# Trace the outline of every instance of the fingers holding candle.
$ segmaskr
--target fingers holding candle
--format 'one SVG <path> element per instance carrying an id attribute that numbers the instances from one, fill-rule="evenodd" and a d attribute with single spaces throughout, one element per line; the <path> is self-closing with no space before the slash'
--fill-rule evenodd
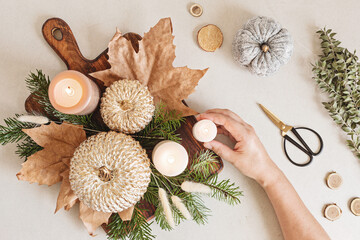
<path id="1" fill-rule="evenodd" d="M 194 124 L 193 129 L 192 127 L 192 132 L 195 139 L 201 142 L 209 142 L 213 140 L 216 137 L 217 133 L 217 128 L 215 124 L 211 121 L 207 119 L 204 119 Z"/>
<path id="2" fill-rule="evenodd" d="M 219 133 L 227 135 L 233 139 L 231 140 L 240 141 L 241 141 L 244 134 L 246 123 L 242 121 L 238 121 L 229 116 L 229 115 L 218 112 L 210 112 L 206 111 L 208 112 L 202 113 L 200 114 L 196 117 L 198 121 L 205 119 L 210 120 L 217 125 L 218 129 L 223 127 L 223 130 Z M 226 113 L 225 109 L 220 111 L 225 111 Z"/>

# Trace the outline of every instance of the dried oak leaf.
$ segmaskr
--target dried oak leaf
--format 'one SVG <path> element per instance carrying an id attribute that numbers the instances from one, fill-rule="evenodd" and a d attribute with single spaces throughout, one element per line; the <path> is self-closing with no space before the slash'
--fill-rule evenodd
<path id="1" fill-rule="evenodd" d="M 130 41 L 127 40 L 118 30 L 108 45 L 109 62 L 112 68 L 106 70 L 93 73 L 90 75 L 104 82 L 105 86 L 109 86 L 115 81 L 122 79 L 138 79 L 143 85 L 147 85 L 149 90 L 153 96 L 155 103 L 161 102 L 165 103 L 168 109 L 173 109 L 181 112 L 183 116 L 193 115 L 198 113 L 183 104 L 182 100 L 186 99 L 194 90 L 194 89 L 207 70 L 195 70 L 184 67 L 173 67 L 172 64 L 175 58 L 175 45 L 173 44 L 172 25 L 170 18 L 163 18 L 154 27 L 149 30 L 139 42 L 139 51 L 135 52 Z"/>
<path id="2" fill-rule="evenodd" d="M 76 148 L 87 138 L 84 130 L 78 126 L 76 126 L 69 124 L 63 124 L 59 125 L 53 122 L 51 124 L 29 129 L 23 129 L 23 131 L 33 139 L 36 143 L 44 148 L 44 149 L 30 156 L 26 162 L 22 164 L 22 169 L 17 175 L 18 179 L 28 181 L 32 183 L 36 181 L 40 185 L 45 184 L 50 186 L 62 180 L 63 178 L 62 173 L 70 168 L 63 160 L 71 158 Z"/>
<path id="3" fill-rule="evenodd" d="M 108 213 L 96 211 L 88 207 L 80 201 L 80 218 L 87 229 L 89 234 L 94 237 L 94 233 L 97 228 L 104 223 L 107 224 L 112 213 Z"/>

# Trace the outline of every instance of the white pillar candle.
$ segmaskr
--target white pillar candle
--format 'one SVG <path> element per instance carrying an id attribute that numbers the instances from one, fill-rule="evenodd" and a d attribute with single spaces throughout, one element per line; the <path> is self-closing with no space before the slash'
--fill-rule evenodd
<path id="1" fill-rule="evenodd" d="M 59 111 L 67 114 L 86 115 L 92 113 L 96 108 L 98 104 L 100 96 L 100 92 L 98 86 L 93 81 L 83 74 L 77 71 L 72 70 L 68 70 L 60 73 L 53 78 L 50 84 L 48 92 L 50 101 L 54 108 Z"/>
<path id="2" fill-rule="evenodd" d="M 193 129 L 192 127 L 192 132 L 195 139 L 201 142 L 209 142 L 213 140 L 216 137 L 217 133 L 217 128 L 215 124 L 211 121 L 206 119 L 204 120 L 202 120 L 194 124 Z"/>
<path id="3" fill-rule="evenodd" d="M 168 140 L 164 140 L 156 145 L 152 153 L 152 160 L 154 164 L 156 169 L 163 175 L 171 177 L 176 176 L 182 173 L 187 167 L 189 158 L 186 149 L 181 145 L 173 141 Z"/>

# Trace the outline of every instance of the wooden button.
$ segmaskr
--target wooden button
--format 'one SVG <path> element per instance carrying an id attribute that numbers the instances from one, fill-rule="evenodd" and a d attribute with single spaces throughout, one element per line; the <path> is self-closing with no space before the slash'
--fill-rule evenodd
<path id="1" fill-rule="evenodd" d="M 327 186 L 332 189 L 337 189 L 341 186 L 343 181 L 341 176 L 337 173 L 336 172 L 332 172 L 330 173 L 329 173 L 326 179 Z"/>
<path id="2" fill-rule="evenodd" d="M 213 52 L 221 46 L 223 41 L 223 35 L 220 29 L 216 26 L 212 24 L 210 24 L 203 27 L 198 31 L 197 40 L 200 47 L 204 50 L 208 52 Z"/>
<path id="3" fill-rule="evenodd" d="M 351 212 L 356 216 L 360 216 L 360 198 L 355 198 L 351 201 L 350 208 Z"/>
<path id="4" fill-rule="evenodd" d="M 197 4 L 193 4 L 193 6 L 192 4 L 189 10 L 192 16 L 197 17 L 201 16 L 203 12 L 203 9 L 201 5 Z"/>
<path id="5" fill-rule="evenodd" d="M 342 213 L 342 210 L 335 204 L 329 204 L 325 206 L 324 213 L 324 217 L 331 221 L 335 221 L 335 220 L 339 219 Z"/>

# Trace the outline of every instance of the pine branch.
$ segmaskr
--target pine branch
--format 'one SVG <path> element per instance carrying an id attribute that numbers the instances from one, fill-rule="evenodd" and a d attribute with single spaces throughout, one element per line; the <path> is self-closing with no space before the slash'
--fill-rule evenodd
<path id="1" fill-rule="evenodd" d="M 210 215 L 210 209 L 205 206 L 203 201 L 198 195 L 189 193 L 188 193 L 183 192 L 178 195 L 183 201 L 185 205 L 189 211 L 195 222 L 202 225 L 206 224 Z"/>
<path id="2" fill-rule="evenodd" d="M 0 142 L 3 146 L 9 143 L 18 142 L 25 139 L 29 138 L 27 134 L 22 131 L 22 129 L 32 128 L 36 126 L 35 124 L 30 123 L 26 123 L 18 121 L 17 119 L 20 115 L 16 114 L 15 117 L 11 117 L 4 119 L 5 125 L 0 125 Z"/>
<path id="3" fill-rule="evenodd" d="M 209 150 L 203 150 L 193 156 L 192 164 L 190 167 L 190 173 L 195 174 L 194 178 L 199 178 L 200 175 L 200 179 L 206 179 L 212 174 L 216 172 L 217 166 L 219 163 L 217 156 L 213 151 Z"/>
<path id="4" fill-rule="evenodd" d="M 152 178 L 151 181 L 148 187 L 146 192 L 143 197 L 145 201 L 154 205 L 155 206 L 157 206 L 159 202 L 158 195 L 158 188 L 154 182 Z M 152 177 L 153 179 L 153 176 Z"/>
<path id="5" fill-rule="evenodd" d="M 243 196 L 242 191 L 239 191 L 239 187 L 234 185 L 236 184 L 234 183 L 230 183 L 230 179 L 219 181 L 218 180 L 218 175 L 216 174 L 209 178 L 208 182 L 206 182 L 202 183 L 208 186 L 212 189 L 212 193 L 211 197 L 216 199 L 220 201 L 223 201 L 231 205 L 235 205 L 240 203 L 240 198 L 238 197 Z"/>
<path id="6" fill-rule="evenodd" d="M 322 103 L 333 119 L 349 137 L 347 141 L 348 145 L 358 158 L 360 158 L 360 92 L 359 75 L 360 71 L 358 58 L 355 54 L 348 51 L 347 49 L 340 47 L 341 42 L 334 38 L 335 34 L 331 29 L 322 29 L 317 32 L 320 36 L 321 41 L 322 54 L 319 61 L 313 65 L 314 78 L 318 85 L 324 92 L 328 93 L 329 101 Z"/>
<path id="7" fill-rule="evenodd" d="M 161 103 L 155 107 L 156 109 L 152 121 L 141 131 L 139 133 L 135 134 L 134 138 L 139 141 L 142 146 L 147 149 L 152 148 L 159 142 L 162 140 L 169 140 L 177 142 L 180 142 L 181 140 L 180 136 L 176 132 L 181 126 L 185 119 L 181 117 L 181 116 L 177 111 L 173 110 L 166 110 L 165 105 Z M 144 138 L 136 137 L 137 136 L 148 137 L 148 139 Z M 153 140 L 157 138 L 157 141 Z"/>
<path id="8" fill-rule="evenodd" d="M 162 229 L 167 231 L 171 231 L 172 229 L 170 225 L 169 225 L 167 221 L 162 207 L 160 203 L 157 206 L 155 213 L 154 212 L 155 221 L 160 227 Z M 175 224 L 178 225 L 180 224 L 182 220 L 185 220 L 185 218 L 180 212 L 174 205 L 171 205 L 172 209 L 172 214 L 174 218 Z"/>
<path id="9" fill-rule="evenodd" d="M 142 213 L 142 211 L 137 204 L 134 210 L 133 215 L 131 221 L 122 221 L 119 215 L 115 213 L 111 215 L 110 222 L 108 225 L 109 232 L 108 233 L 108 239 L 115 240 L 119 239 L 124 240 L 128 239 L 131 240 L 151 240 L 155 238 L 155 237 L 152 233 L 151 227 L 150 227 L 152 223 L 148 223 Z"/>
<path id="10" fill-rule="evenodd" d="M 22 142 L 18 144 L 17 145 L 17 150 L 14 152 L 21 158 L 25 158 L 25 162 L 28 158 L 28 157 L 37 152 L 43 149 L 43 148 L 36 143 L 30 138 L 27 138 Z"/>
<path id="11" fill-rule="evenodd" d="M 15 117 L 11 117 L 4 119 L 5 125 L 0 125 L 0 143 L 3 145 L 14 142 L 17 143 L 17 150 L 14 152 L 26 161 L 29 156 L 42 149 L 42 148 L 33 141 L 26 133 L 21 130 L 26 129 L 32 128 L 37 126 L 36 124 L 18 121 L 17 119 L 20 115 L 16 113 Z"/>

